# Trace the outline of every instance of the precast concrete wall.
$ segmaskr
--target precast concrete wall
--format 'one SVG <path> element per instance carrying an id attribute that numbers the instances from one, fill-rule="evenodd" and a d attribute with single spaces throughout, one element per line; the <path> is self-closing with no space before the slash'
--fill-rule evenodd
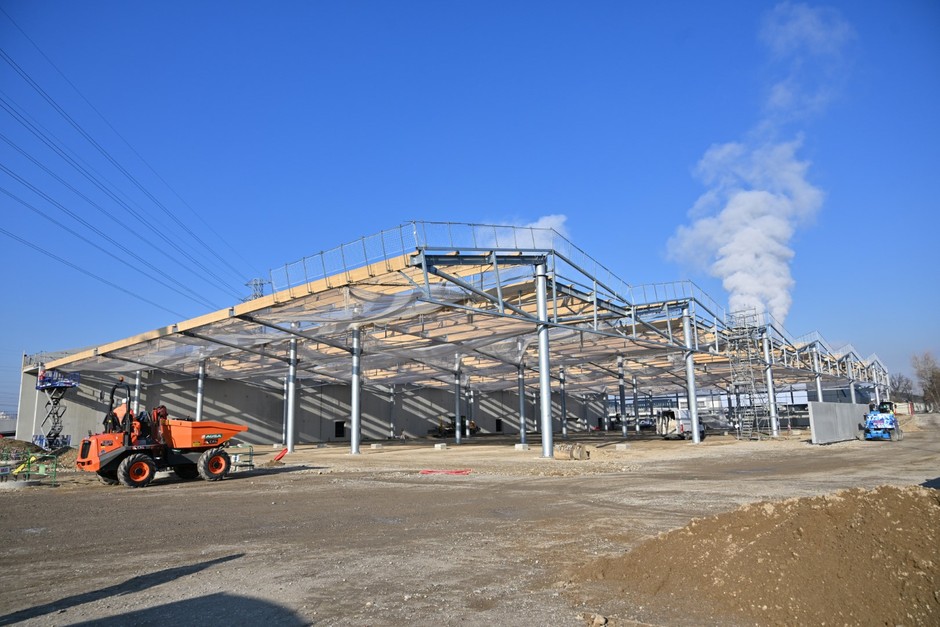
<path id="1" fill-rule="evenodd" d="M 449 426 L 454 415 L 454 389 L 395 386 L 394 390 L 363 388 L 361 396 L 361 427 L 363 440 L 424 437 L 442 425 Z M 284 439 L 284 401 L 282 388 L 263 387 L 242 382 L 207 378 L 205 382 L 202 419 L 245 424 L 250 428 L 237 439 L 252 444 L 282 443 Z M 306 380 L 298 380 L 296 390 L 295 426 L 297 443 L 341 442 L 350 440 L 350 387 L 343 385 L 318 385 Z M 81 385 L 68 391 L 61 402 L 65 407 L 62 435 L 69 437 L 73 446 L 90 433 L 99 433 L 109 405 L 110 391 L 118 378 L 112 373 L 82 373 Z M 474 421 L 482 434 L 519 434 L 519 395 L 514 391 L 473 392 L 472 400 L 465 390 L 461 394 L 460 416 Z M 170 418 L 195 419 L 198 379 L 170 373 L 141 372 L 140 408 L 149 409 L 161 405 L 166 407 Z M 35 389 L 36 373 L 25 373 L 22 380 L 16 438 L 29 441 L 48 430 L 50 424 L 44 424 L 46 395 Z M 604 394 L 579 395 L 567 394 L 566 399 L 567 427 L 570 432 L 584 431 L 602 424 L 606 400 Z M 537 394 L 527 390 L 525 401 L 526 426 L 528 431 L 541 429 Z M 557 392 L 552 395 L 553 431 L 561 430 L 561 395 Z M 134 388 L 133 372 L 126 381 L 133 396 Z M 123 403 L 123 391 L 118 392 L 115 404 Z"/>
<path id="2" fill-rule="evenodd" d="M 809 402 L 809 417 L 813 444 L 826 444 L 855 439 L 859 429 L 859 425 L 864 422 L 864 417 L 868 410 L 868 406 L 863 404 Z"/>

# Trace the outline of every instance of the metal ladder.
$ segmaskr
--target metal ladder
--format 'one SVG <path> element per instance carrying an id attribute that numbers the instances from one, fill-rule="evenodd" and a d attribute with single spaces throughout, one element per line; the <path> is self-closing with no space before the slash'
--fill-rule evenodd
<path id="1" fill-rule="evenodd" d="M 760 328 L 757 312 L 740 312 L 729 315 L 728 355 L 731 373 L 731 391 L 740 402 L 741 396 L 746 395 L 749 401 L 747 407 L 741 408 L 737 402 L 735 410 L 738 420 L 738 439 L 760 439 L 762 432 L 769 427 L 769 414 L 767 406 L 767 388 L 760 375 L 763 365 L 760 344 Z"/>

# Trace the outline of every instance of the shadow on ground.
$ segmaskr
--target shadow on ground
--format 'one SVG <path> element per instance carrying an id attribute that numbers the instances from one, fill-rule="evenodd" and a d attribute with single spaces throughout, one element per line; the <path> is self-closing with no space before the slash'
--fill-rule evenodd
<path id="1" fill-rule="evenodd" d="M 122 627 L 129 625 L 163 627 L 167 625 L 207 625 L 220 624 L 273 625 L 291 627 L 298 627 L 309 624 L 291 610 L 271 602 L 222 593 L 215 593 L 201 597 L 159 605 L 104 618 L 99 618 L 72 624 L 76 625 Z M 63 618 L 68 617 L 66 613 L 58 615 Z"/>
<path id="2" fill-rule="evenodd" d="M 924 487 L 933 489 L 940 490 L 940 477 L 936 477 L 936 478 L 926 481 L 920 485 Z"/>
<path id="3" fill-rule="evenodd" d="M 124 582 L 100 589 L 68 597 L 45 604 L 0 616 L 0 625 L 5 625 L 54 613 L 63 613 L 71 607 L 93 602 L 112 597 L 135 593 L 199 572 L 217 565 L 243 557 L 245 553 L 240 553 L 195 564 L 171 568 L 131 578 Z M 135 624 L 131 622 L 123 624 Z"/>

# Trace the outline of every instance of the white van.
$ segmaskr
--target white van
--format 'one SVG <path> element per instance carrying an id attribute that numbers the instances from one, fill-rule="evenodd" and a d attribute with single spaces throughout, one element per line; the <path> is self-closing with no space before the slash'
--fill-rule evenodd
<path id="1" fill-rule="evenodd" d="M 689 440 L 693 439 L 693 435 L 691 418 L 687 409 L 665 409 L 661 413 L 658 419 L 657 432 L 665 439 L 684 439 Z M 705 431 L 703 423 L 699 420 L 699 430 L 700 440 L 705 439 Z"/>

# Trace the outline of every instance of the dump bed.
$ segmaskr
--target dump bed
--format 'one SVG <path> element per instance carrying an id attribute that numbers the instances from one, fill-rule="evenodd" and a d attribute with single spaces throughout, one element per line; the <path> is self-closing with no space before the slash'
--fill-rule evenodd
<path id="1" fill-rule="evenodd" d="M 165 419 L 162 423 L 164 441 L 170 447 L 175 449 L 210 448 L 221 444 L 241 432 L 247 431 L 247 426 L 214 421 L 202 421 L 198 422 L 170 419 Z"/>

